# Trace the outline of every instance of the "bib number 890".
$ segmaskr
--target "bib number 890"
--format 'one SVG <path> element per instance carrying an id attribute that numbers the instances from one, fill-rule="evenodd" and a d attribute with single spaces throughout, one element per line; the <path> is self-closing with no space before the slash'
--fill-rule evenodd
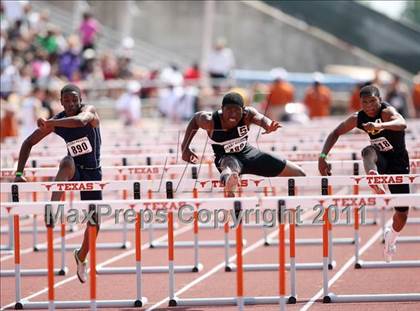
<path id="1" fill-rule="evenodd" d="M 74 154 L 77 154 L 88 150 L 88 146 L 83 142 L 82 144 L 76 145 L 71 147 L 72 150 Z"/>
<path id="2" fill-rule="evenodd" d="M 74 157 L 78 156 L 92 152 L 92 148 L 90 143 L 87 137 L 83 137 L 83 138 L 70 142 L 67 145 L 70 155 Z"/>

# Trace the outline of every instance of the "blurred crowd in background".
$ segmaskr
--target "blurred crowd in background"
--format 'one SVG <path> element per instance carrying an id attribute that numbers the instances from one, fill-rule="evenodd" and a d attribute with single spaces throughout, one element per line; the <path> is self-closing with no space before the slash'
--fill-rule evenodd
<path id="1" fill-rule="evenodd" d="M 288 72 L 280 67 L 271 71 L 272 83 L 266 84 L 258 83 L 247 89 L 237 87 L 231 74 L 235 66 L 234 53 L 223 38 L 217 39 L 204 67 L 200 68 L 198 62 L 193 62 L 189 68 L 181 68 L 176 64 L 169 64 L 163 68 L 144 68 L 136 66 L 133 61 L 131 52 L 135 45 L 132 38 L 123 38 L 120 46 L 111 51 L 102 51 L 97 49 L 97 41 L 101 35 L 101 25 L 90 12 L 85 12 L 79 26 L 72 34 L 64 35 L 60 28 L 50 22 L 48 11 L 35 12 L 30 3 L 26 3 L 19 9 L 9 9 L 1 2 L 1 107 L 1 141 L 8 137 L 19 137 L 24 140 L 36 127 L 36 120 L 40 117 L 49 118 L 62 110 L 59 100 L 59 90 L 66 83 L 71 82 L 79 85 L 83 89 L 83 99 L 106 97 L 114 101 L 114 110 L 125 126 L 137 126 L 141 124 L 143 107 L 142 103 L 152 98 L 156 114 L 173 122 L 181 122 L 189 119 L 197 111 L 209 107 L 215 108 L 220 105 L 219 96 L 230 90 L 235 90 L 243 96 L 246 105 L 254 105 L 271 118 L 280 120 L 288 110 L 286 105 L 301 102 L 288 108 L 300 112 L 311 118 L 329 116 L 334 98 L 331 91 L 323 82 L 323 76 L 319 73 L 313 74 L 313 83 L 306 91 L 303 98 L 296 98 L 294 85 L 288 82 Z M 388 85 L 383 85 L 377 78 L 356 85 L 348 101 L 348 112 L 357 111 L 361 106 L 358 94 L 360 87 L 368 83 L 374 83 L 380 87 L 383 99 L 391 103 L 404 117 L 420 117 L 420 75 L 416 76 L 410 90 L 396 74 Z"/>

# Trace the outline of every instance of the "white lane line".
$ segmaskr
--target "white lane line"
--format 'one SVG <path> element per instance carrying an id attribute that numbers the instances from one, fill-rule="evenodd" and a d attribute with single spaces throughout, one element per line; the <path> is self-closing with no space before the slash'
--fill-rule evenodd
<path id="1" fill-rule="evenodd" d="M 330 287 L 353 265 L 355 261 L 355 256 L 352 256 L 342 267 L 329 281 L 328 283 L 328 287 Z M 366 243 L 360 250 L 359 254 L 361 255 L 370 247 L 377 241 L 382 234 L 382 229 L 379 229 Z M 313 305 L 316 300 L 320 298 L 323 294 L 323 289 L 321 289 L 299 310 L 301 311 L 305 311 L 307 310 Z M 389 220 L 386 225 L 388 226 L 391 222 L 391 220 Z"/>
<path id="2" fill-rule="evenodd" d="M 185 292 L 194 286 L 198 284 L 206 279 L 220 270 L 226 265 L 224 261 L 214 267 L 206 273 L 202 275 L 186 285 L 174 294 L 177 296 Z M 260 246 L 264 245 L 265 239 L 263 238 L 243 250 L 243 256 L 248 253 L 253 251 Z M 160 306 L 165 302 L 169 301 L 169 297 L 165 297 L 167 298 L 163 299 L 145 310 L 146 311 L 150 311 L 155 309 Z M 278 234 L 278 228 L 270 234 L 266 238 L 270 239 Z M 312 214 L 304 216 L 302 219 L 303 221 L 309 219 L 314 215 Z M 236 259 L 236 254 L 229 258 L 229 262 L 230 262 Z M 285 225 L 285 231 L 289 230 L 289 225 Z"/>
<path id="3" fill-rule="evenodd" d="M 214 267 L 206 273 L 197 278 L 192 281 L 175 293 L 175 297 L 185 292 L 194 286 L 198 284 L 225 267 L 225 262 L 223 261 Z M 265 241 L 264 237 L 248 247 L 243 251 L 243 255 L 244 255 L 250 252 L 263 245 Z M 155 309 L 160 306 L 164 303 L 169 301 L 169 296 L 160 301 L 145 310 L 146 311 L 150 311 Z M 278 228 L 276 230 L 269 234 L 267 238 L 273 238 L 278 232 Z M 236 259 L 236 254 L 229 258 L 229 262 L 230 262 Z M 287 227 L 288 230 L 288 224 Z"/>
<path id="4" fill-rule="evenodd" d="M 107 260 L 98 264 L 97 266 L 103 266 L 107 264 L 111 263 L 127 256 L 134 253 L 136 249 L 130 250 L 118 255 L 114 256 Z M 63 280 L 54 284 L 54 288 L 57 288 L 65 284 L 78 279 L 76 274 Z M 43 289 L 28 296 L 21 298 L 22 301 L 29 300 L 42 294 L 48 292 L 48 287 Z M 176 236 L 187 231 L 193 228 L 190 224 L 190 226 L 186 226 L 181 228 L 174 231 L 174 236 Z M 154 240 L 154 241 L 159 242 L 164 242 L 167 238 L 167 232 L 166 234 Z M 1 308 L 0 310 L 4 310 L 7 308 L 13 307 L 15 305 L 15 301 Z M 148 242 L 141 246 L 142 250 L 149 248 L 149 244 Z"/>
<path id="5" fill-rule="evenodd" d="M 135 253 L 135 248 L 134 248 L 130 250 L 113 257 L 108 260 L 103 262 L 99 264 L 97 264 L 97 268 L 102 268 L 107 265 L 111 263 L 115 262 L 131 255 Z M 174 236 L 181 234 L 190 230 L 193 228 L 191 225 L 189 225 L 180 228 L 174 231 Z M 157 239 L 153 240 L 155 242 L 161 242 L 167 239 L 167 234 L 165 234 L 165 235 Z M 147 243 L 142 245 L 141 249 L 144 250 L 149 248 L 151 244 Z"/>

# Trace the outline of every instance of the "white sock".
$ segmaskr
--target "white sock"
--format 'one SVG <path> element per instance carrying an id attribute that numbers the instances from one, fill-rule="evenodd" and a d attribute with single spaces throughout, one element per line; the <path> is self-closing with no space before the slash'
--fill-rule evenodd
<path id="1" fill-rule="evenodd" d="M 393 227 L 394 226 L 391 226 L 390 241 L 391 244 L 395 244 L 398 236 L 399 236 L 399 232 L 395 231 Z"/>

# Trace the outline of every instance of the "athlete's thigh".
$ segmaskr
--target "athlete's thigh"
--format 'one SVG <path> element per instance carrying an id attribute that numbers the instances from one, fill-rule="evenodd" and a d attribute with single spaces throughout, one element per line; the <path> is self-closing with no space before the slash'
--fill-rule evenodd
<path id="1" fill-rule="evenodd" d="M 243 166 L 242 174 L 251 174 L 266 177 L 274 177 L 279 175 L 284 169 L 287 161 L 278 157 L 272 155 L 261 151 L 258 151 L 251 156 L 244 155 L 242 160 Z"/>
<path id="2" fill-rule="evenodd" d="M 304 176 L 306 175 L 302 168 L 293 162 L 287 160 L 284 168 L 280 173 L 278 176 L 286 177 L 291 176 Z"/>

